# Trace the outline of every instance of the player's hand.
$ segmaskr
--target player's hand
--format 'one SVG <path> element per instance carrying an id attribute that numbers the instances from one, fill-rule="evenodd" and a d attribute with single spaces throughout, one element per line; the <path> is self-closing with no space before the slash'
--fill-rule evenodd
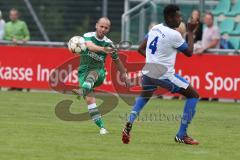
<path id="1" fill-rule="evenodd" d="M 202 55 L 205 51 L 207 49 L 201 48 L 197 48 L 199 49 L 196 49 L 195 53 L 199 55 Z"/>
<path id="2" fill-rule="evenodd" d="M 122 75 L 121 73 L 121 78 L 125 83 L 126 87 L 130 87 L 130 79 L 127 74 L 128 73 L 123 73 Z"/>
<path id="3" fill-rule="evenodd" d="M 104 47 L 103 50 L 103 52 L 110 54 L 114 53 L 115 51 L 116 53 L 116 49 L 115 49 L 111 47 Z"/>
<path id="4" fill-rule="evenodd" d="M 188 32 L 194 32 L 194 29 L 195 31 L 198 25 L 198 22 L 196 21 L 191 20 L 191 21 L 187 23 L 187 26 Z"/>

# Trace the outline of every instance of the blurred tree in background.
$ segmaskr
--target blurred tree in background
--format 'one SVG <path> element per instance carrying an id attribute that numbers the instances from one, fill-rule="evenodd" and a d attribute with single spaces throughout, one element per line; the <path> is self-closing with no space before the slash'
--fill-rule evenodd
<path id="1" fill-rule="evenodd" d="M 39 19 L 43 25 L 51 41 L 68 41 L 72 36 L 77 35 L 81 35 L 86 32 L 93 31 L 95 30 L 95 24 L 98 18 L 100 18 L 102 14 L 102 0 L 30 0 L 31 3 Z M 8 11 L 12 8 L 18 9 L 21 13 L 21 19 L 25 21 L 28 25 L 31 35 L 31 40 L 43 40 L 43 38 L 23 0 L 16 0 L 4 1 L 0 0 L 0 9 L 3 13 L 3 18 L 7 21 L 9 20 L 8 15 Z M 123 0 L 117 1 L 112 1 L 108 0 L 108 16 L 112 22 L 112 26 L 111 31 L 109 37 L 113 38 L 113 41 L 120 41 L 121 23 L 121 16 L 123 12 Z"/>

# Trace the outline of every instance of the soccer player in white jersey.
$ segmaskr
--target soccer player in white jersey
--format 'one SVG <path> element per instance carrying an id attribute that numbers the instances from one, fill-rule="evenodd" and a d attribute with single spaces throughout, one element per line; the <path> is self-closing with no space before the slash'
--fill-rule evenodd
<path id="1" fill-rule="evenodd" d="M 143 75 L 142 80 L 142 90 L 141 95 L 136 98 L 135 104 L 132 109 L 131 113 L 125 126 L 122 132 L 122 139 L 123 143 L 128 144 L 130 141 L 130 132 L 135 119 L 136 119 L 140 112 L 152 96 L 154 91 L 156 90 L 158 86 L 168 90 L 173 93 L 178 93 L 183 95 L 187 98 L 184 109 L 179 130 L 175 137 L 176 142 L 194 145 L 200 144 L 197 140 L 195 140 L 188 136 L 187 131 L 188 126 L 192 119 L 196 111 L 195 109 L 199 98 L 199 94 L 193 88 L 185 79 L 175 73 L 175 69 L 174 69 L 176 58 L 177 51 L 181 52 L 188 57 L 192 56 L 193 50 L 193 31 L 198 24 L 195 22 L 188 22 L 188 45 L 184 40 L 179 32 L 174 29 L 178 27 L 182 20 L 179 8 L 177 5 L 169 4 L 171 5 L 166 6 L 163 11 L 165 23 L 159 24 L 155 26 L 149 31 L 148 35 L 139 47 L 138 51 L 142 54 L 146 56 L 146 64 L 142 71 Z"/>

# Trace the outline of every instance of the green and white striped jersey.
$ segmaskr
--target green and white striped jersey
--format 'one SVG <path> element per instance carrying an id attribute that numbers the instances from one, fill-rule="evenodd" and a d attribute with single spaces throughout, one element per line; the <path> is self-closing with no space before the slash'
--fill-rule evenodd
<path id="1" fill-rule="evenodd" d="M 100 69 L 105 67 L 105 62 L 107 55 L 106 53 L 102 52 L 92 52 L 87 49 L 81 53 L 80 56 L 80 69 Z M 99 46 L 106 47 L 112 46 L 113 42 L 105 36 L 103 37 L 105 38 L 101 39 L 97 38 L 96 33 L 97 32 L 88 32 L 83 35 L 83 37 L 85 40 L 86 41 L 90 41 Z M 114 53 L 111 55 L 112 59 L 118 59 L 118 54 L 116 53 Z"/>

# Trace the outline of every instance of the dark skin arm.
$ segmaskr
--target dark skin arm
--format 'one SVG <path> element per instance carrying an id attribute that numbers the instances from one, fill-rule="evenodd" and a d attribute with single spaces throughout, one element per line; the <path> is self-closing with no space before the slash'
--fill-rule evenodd
<path id="1" fill-rule="evenodd" d="M 197 26 L 197 23 L 192 21 L 190 22 L 189 22 L 187 26 L 188 32 L 188 48 L 186 50 L 182 51 L 183 54 L 188 57 L 191 57 L 193 53 L 194 40 L 193 35 L 194 35 L 193 32 Z"/>
<path id="2" fill-rule="evenodd" d="M 143 56 L 146 57 L 145 53 L 147 42 L 147 41 L 145 38 L 141 43 L 138 48 L 138 52 Z"/>

